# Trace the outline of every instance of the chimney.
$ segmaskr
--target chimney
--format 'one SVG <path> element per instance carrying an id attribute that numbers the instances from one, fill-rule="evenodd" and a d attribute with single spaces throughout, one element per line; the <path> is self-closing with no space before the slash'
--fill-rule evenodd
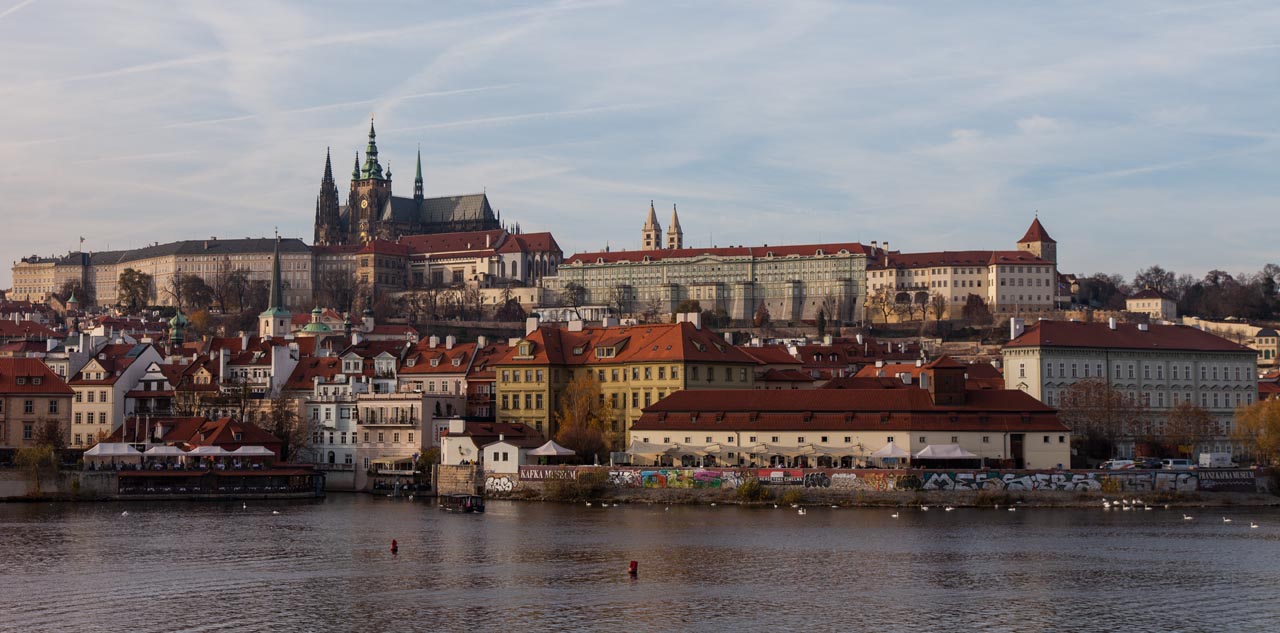
<path id="1" fill-rule="evenodd" d="M 929 372 L 921 372 L 919 380 L 919 388 L 929 390 L 930 378 Z"/>
<path id="2" fill-rule="evenodd" d="M 1025 322 L 1019 318 L 1010 318 L 1010 339 L 1015 339 L 1022 335 L 1025 331 Z"/>
<path id="3" fill-rule="evenodd" d="M 449 420 L 448 429 L 449 434 L 454 435 L 460 435 L 465 433 L 465 421 L 460 418 L 454 418 Z"/>
<path id="4" fill-rule="evenodd" d="M 534 332 L 538 329 L 539 325 L 539 317 L 533 316 L 526 318 L 525 330 L 526 336 Z"/>
<path id="5" fill-rule="evenodd" d="M 456 337 L 453 335 L 448 335 L 445 339 L 445 350 L 452 350 L 456 343 Z"/>
<path id="6" fill-rule="evenodd" d="M 864 338 L 863 334 L 859 333 L 860 334 L 857 334 L 855 338 L 856 342 L 860 345 L 864 343 Z"/>
<path id="7" fill-rule="evenodd" d="M 498 441 L 500 442 L 505 440 L 505 434 L 500 433 L 499 436 Z"/>
<path id="8" fill-rule="evenodd" d="M 696 330 L 701 330 L 702 326 L 701 321 L 701 313 L 693 312 L 686 315 L 687 322 L 691 323 Z"/>
<path id="9" fill-rule="evenodd" d="M 917 359 L 915 362 L 915 366 L 918 367 L 922 367 L 923 364 L 922 359 Z"/>
<path id="10" fill-rule="evenodd" d="M 828 334 L 824 334 L 823 341 L 823 345 L 829 346 L 832 345 L 833 339 L 832 335 Z"/>
<path id="11" fill-rule="evenodd" d="M 486 336 L 482 335 L 476 337 L 478 338 L 476 342 L 477 349 L 482 349 L 488 344 L 488 340 Z"/>
<path id="12" fill-rule="evenodd" d="M 240 332 L 241 344 L 241 351 L 246 351 L 248 347 L 249 343 L 249 334 L 245 331 Z"/>
<path id="13" fill-rule="evenodd" d="M 438 336 L 433 335 L 428 338 L 429 343 L 429 347 L 433 349 L 439 346 L 440 341 Z"/>
<path id="14" fill-rule="evenodd" d="M 1115 317 L 1110 317 L 1108 320 L 1108 325 L 1109 329 L 1113 330 L 1117 330 L 1117 321 Z"/>
<path id="15" fill-rule="evenodd" d="M 359 345 L 363 340 L 362 332 L 358 330 L 353 330 L 351 337 L 351 345 Z"/>
<path id="16" fill-rule="evenodd" d="M 877 359 L 875 362 L 875 367 L 879 368 L 883 368 L 884 366 L 884 360 L 882 359 Z"/>
<path id="17" fill-rule="evenodd" d="M 878 242 L 877 240 L 873 240 L 872 242 L 871 240 L 871 247 L 874 252 L 878 247 Z"/>
<path id="18" fill-rule="evenodd" d="M 1139 331 L 1145 332 L 1149 331 L 1149 325 L 1145 323 L 1141 323 L 1137 326 Z"/>
<path id="19" fill-rule="evenodd" d="M 227 378 L 226 373 L 226 367 L 228 359 L 228 350 L 225 348 L 220 348 L 218 356 L 218 381 L 225 383 Z"/>
<path id="20" fill-rule="evenodd" d="M 602 320 L 602 327 L 615 327 L 619 325 L 619 321 L 616 317 L 610 316 L 605 316 Z"/>
<path id="21" fill-rule="evenodd" d="M 582 332 L 584 328 L 584 322 L 580 319 L 571 319 L 567 325 L 567 330 L 570 332 Z"/>
<path id="22" fill-rule="evenodd" d="M 887 240 L 883 242 L 883 248 L 887 253 L 889 250 L 889 243 Z"/>
<path id="23" fill-rule="evenodd" d="M 491 236 L 487 233 L 486 232 L 485 239 L 485 246 L 486 248 L 490 248 L 491 244 Z"/>

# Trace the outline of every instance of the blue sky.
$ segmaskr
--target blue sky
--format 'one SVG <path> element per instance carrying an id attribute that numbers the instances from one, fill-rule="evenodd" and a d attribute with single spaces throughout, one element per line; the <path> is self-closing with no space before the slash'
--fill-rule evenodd
<path id="1" fill-rule="evenodd" d="M 545 3 L 463 2 L 183 2 L 0 0 L 0 174 L 5 230 L 0 233 L 0 288 L 10 285 L 8 262 L 24 255 L 66 253 L 84 236 L 86 250 L 118 249 L 171 240 L 284 234 L 309 239 L 326 146 L 332 147 L 338 176 L 344 179 L 375 112 L 382 159 L 391 163 L 398 195 L 411 195 L 414 150 L 421 144 L 428 196 L 486 191 L 507 220 L 518 220 L 526 231 L 552 230 L 566 252 L 636 247 L 650 198 L 664 225 L 675 202 L 690 245 L 888 240 L 902 250 L 1013 248 L 1036 210 L 1057 241 L 1063 271 L 1123 273 L 1157 262 L 1180 272 L 1256 270 L 1275 257 L 1271 225 L 1280 207 L 1280 6 L 1273 2 L 713 2 L 592 1 Z"/>

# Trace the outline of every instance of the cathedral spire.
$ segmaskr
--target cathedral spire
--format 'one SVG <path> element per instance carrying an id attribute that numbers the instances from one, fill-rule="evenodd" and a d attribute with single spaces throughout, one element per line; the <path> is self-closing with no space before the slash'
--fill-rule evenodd
<path id="1" fill-rule="evenodd" d="M 424 197 L 424 191 L 422 170 L 420 145 L 417 154 L 417 158 L 416 173 L 414 183 L 414 200 L 421 201 Z"/>
<path id="2" fill-rule="evenodd" d="M 352 180 L 360 180 L 361 176 L 360 173 L 360 169 L 359 152 L 357 151 L 355 155 L 355 160 L 352 175 Z"/>
<path id="3" fill-rule="evenodd" d="M 676 206 L 677 205 L 673 204 L 673 210 L 670 224 L 666 233 L 666 249 L 678 249 L 683 248 L 683 232 L 679 222 Z"/>
<path id="4" fill-rule="evenodd" d="M 654 250 L 662 248 L 661 228 L 658 222 L 654 205 L 652 199 L 646 221 L 642 230 L 642 236 L 643 250 Z"/>
<path id="5" fill-rule="evenodd" d="M 322 189 L 326 189 L 328 187 L 333 185 L 333 179 L 330 148 L 326 147 L 326 158 L 324 172 L 322 179 Z"/>
<path id="6" fill-rule="evenodd" d="M 270 291 L 270 304 L 268 307 L 268 311 L 283 309 L 283 295 L 280 255 L 280 238 L 277 232 L 275 239 L 274 250 L 272 264 L 272 273 Z"/>

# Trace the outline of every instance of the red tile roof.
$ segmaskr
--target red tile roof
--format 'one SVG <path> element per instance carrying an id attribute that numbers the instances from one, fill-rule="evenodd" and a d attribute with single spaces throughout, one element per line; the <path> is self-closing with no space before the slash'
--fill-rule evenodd
<path id="1" fill-rule="evenodd" d="M 966 392 L 966 402 L 961 405 L 935 405 L 928 391 L 920 389 L 838 389 L 828 390 L 679 391 L 647 408 L 631 431 L 786 430 L 905 430 L 946 429 L 956 431 L 1067 431 L 1053 410 L 1024 392 L 1013 390 Z"/>
<path id="2" fill-rule="evenodd" d="M 973 251 L 951 251 L 907 253 L 878 251 L 877 256 L 868 261 L 867 270 L 898 269 L 909 269 L 950 266 L 982 266 L 1023 264 L 1052 266 L 1052 262 L 1038 258 L 1034 254 L 1023 251 L 994 251 L 977 250 Z"/>
<path id="3" fill-rule="evenodd" d="M 1147 299 L 1160 299 L 1173 301 L 1173 298 L 1155 289 L 1147 288 L 1126 298 L 1129 299 L 1136 300 Z"/>
<path id="4" fill-rule="evenodd" d="M 769 246 L 695 248 L 581 253 L 575 254 L 565 260 L 565 264 L 590 264 L 602 261 L 606 263 L 629 262 L 642 262 L 646 256 L 652 261 L 698 257 L 703 255 L 727 258 L 781 258 L 793 255 L 798 256 L 814 256 L 820 251 L 826 255 L 837 255 L 843 251 L 849 254 L 868 254 L 870 249 L 859 243 L 827 243 L 821 244 Z"/>
<path id="5" fill-rule="evenodd" d="M 813 383 L 816 379 L 809 375 L 801 371 L 793 369 L 782 370 L 776 369 L 771 369 L 756 377 L 757 382 L 807 383 Z"/>
<path id="6" fill-rule="evenodd" d="M 325 383 L 331 383 L 335 376 L 341 373 L 342 362 L 340 358 L 334 357 L 304 357 L 300 361 L 284 385 L 285 390 L 310 390 L 314 388 L 314 380 L 317 376 Z"/>
<path id="7" fill-rule="evenodd" d="M 498 252 L 520 252 L 524 253 L 537 252 L 560 252 L 561 250 L 551 233 L 547 232 L 533 233 L 509 234 L 507 239 L 497 248 Z"/>
<path id="8" fill-rule="evenodd" d="M 461 436 L 470 437 L 479 448 L 498 440 L 499 436 L 517 446 L 531 448 L 542 445 L 545 441 L 540 434 L 527 425 L 520 423 L 496 422 L 479 422 L 467 421 L 465 425 L 465 432 L 458 434 L 452 434 L 446 430 L 442 432 L 442 436 L 456 437 Z"/>
<path id="9" fill-rule="evenodd" d="M 746 354 L 739 348 L 728 344 L 719 336 L 709 330 L 696 328 L 690 322 L 669 324 L 654 324 L 614 327 L 588 327 L 579 332 L 572 332 L 565 328 L 543 326 L 523 339 L 533 343 L 532 358 L 526 359 L 518 357 L 519 347 L 512 347 L 503 358 L 494 363 L 504 365 L 572 365 L 613 364 L 654 361 L 684 361 L 742 363 L 757 364 L 756 359 Z M 617 350 L 612 356 L 597 358 L 595 349 L 613 347 Z"/>
<path id="10" fill-rule="evenodd" d="M 410 254 L 455 253 L 490 250 L 496 247 L 506 232 L 500 229 L 493 230 L 401 236 L 398 240 L 400 244 L 406 247 Z"/>
<path id="11" fill-rule="evenodd" d="M 451 349 L 446 349 L 442 344 L 432 348 L 427 344 L 420 343 L 414 350 L 410 351 L 405 363 L 398 373 L 403 376 L 408 376 L 434 374 L 454 374 L 467 372 L 470 368 L 471 358 L 475 351 L 475 343 L 467 343 L 457 344 Z M 456 359 L 459 365 L 453 364 Z M 435 359 L 436 365 L 431 364 Z"/>
<path id="12" fill-rule="evenodd" d="M 26 358 L 0 358 L 0 394 L 46 394 L 71 396 L 75 393 L 62 379 L 38 359 Z M 34 384 L 34 378 L 39 378 L 39 384 Z M 24 384 L 17 384 L 20 377 Z"/>
<path id="13" fill-rule="evenodd" d="M 0 338 L 7 339 L 29 338 L 44 339 L 58 336 L 56 332 L 42 324 L 32 321 L 26 321 L 0 320 Z"/>
<path id="14" fill-rule="evenodd" d="M 384 240 L 373 240 L 367 244 L 356 253 L 361 254 L 385 254 L 399 256 L 407 256 L 411 250 L 405 245 Z"/>
<path id="15" fill-rule="evenodd" d="M 1057 243 L 1049 235 L 1039 220 L 1035 218 L 1025 234 L 1018 242 L 1019 244 L 1031 242 L 1042 242 Z"/>
<path id="16" fill-rule="evenodd" d="M 1027 328 L 1023 334 L 1007 344 L 1006 348 L 1033 347 L 1055 347 L 1195 351 L 1236 352 L 1256 355 L 1256 351 L 1210 333 L 1189 326 L 1177 325 L 1151 324 L 1146 331 L 1141 331 L 1136 323 L 1117 323 L 1115 330 L 1111 329 L 1108 323 L 1094 323 L 1040 320 Z"/>
<path id="17" fill-rule="evenodd" d="M 784 345 L 764 345 L 759 347 L 749 346 L 738 346 L 742 351 L 756 360 L 760 365 L 800 365 L 801 361 L 793 356 Z"/>

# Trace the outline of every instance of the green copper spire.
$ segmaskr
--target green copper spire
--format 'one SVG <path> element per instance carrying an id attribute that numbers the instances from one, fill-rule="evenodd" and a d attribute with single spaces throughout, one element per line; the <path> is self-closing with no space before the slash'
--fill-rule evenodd
<path id="1" fill-rule="evenodd" d="M 362 175 L 364 179 L 375 179 L 380 180 L 384 179 L 383 175 L 382 168 L 378 161 L 378 152 L 376 144 L 376 135 L 372 116 L 371 120 L 366 151 L 366 159 L 362 171 Z"/>
<path id="2" fill-rule="evenodd" d="M 361 177 L 360 173 L 360 169 L 359 152 L 357 151 L 355 156 L 355 160 L 352 175 L 352 180 L 359 180 Z"/>
<path id="3" fill-rule="evenodd" d="M 274 251 L 273 255 L 269 305 L 259 317 L 277 316 L 290 314 L 284 309 L 283 292 L 283 287 L 280 258 L 280 238 L 277 233 L 275 240 Z"/>
<path id="4" fill-rule="evenodd" d="M 424 192 L 421 157 L 420 146 L 417 153 L 417 159 L 416 174 L 414 184 L 414 200 L 422 200 L 424 196 Z"/>

